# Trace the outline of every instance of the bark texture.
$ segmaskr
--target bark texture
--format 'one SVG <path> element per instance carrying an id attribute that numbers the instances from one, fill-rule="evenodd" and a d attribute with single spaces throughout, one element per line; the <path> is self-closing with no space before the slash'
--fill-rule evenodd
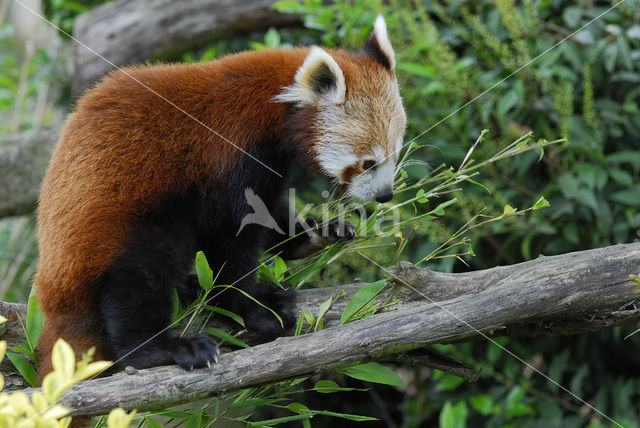
<path id="1" fill-rule="evenodd" d="M 301 25 L 297 15 L 282 14 L 269 8 L 275 0 L 197 0 L 185 1 L 163 0 L 117 0 L 78 16 L 74 25 L 74 36 L 81 44 L 76 42 L 74 59 L 75 73 L 73 84 L 73 93 L 78 96 L 116 66 L 136 64 L 167 50 L 178 51 L 217 38 L 229 38 L 274 27 Z"/>
<path id="2" fill-rule="evenodd" d="M 39 194 L 40 184 L 45 172 L 59 133 L 59 124 L 51 127 L 43 128 L 0 137 L 0 217 L 28 214 L 34 211 Z"/>
<path id="3" fill-rule="evenodd" d="M 325 329 L 311 334 L 282 338 L 246 349 L 223 353 L 219 363 L 212 368 L 186 372 L 175 365 L 131 372 L 83 382 L 73 387 L 63 396 L 62 403 L 71 409 L 74 415 L 102 415 L 117 406 L 141 411 L 160 408 L 243 388 L 321 372 L 365 361 L 401 361 L 453 368 L 462 376 L 473 379 L 471 368 L 459 367 L 421 350 L 425 345 L 468 340 L 472 337 L 501 335 L 532 336 L 542 333 L 567 334 L 594 330 L 640 319 L 640 296 L 637 284 L 629 280 L 629 275 L 640 273 L 640 243 L 632 243 L 538 259 L 523 263 L 467 273 L 447 274 L 417 268 L 406 262 L 392 268 L 392 283 L 379 299 L 383 302 L 386 297 L 399 300 L 397 304 L 365 319 L 338 326 L 339 317 L 349 299 L 363 284 L 299 291 L 298 310 L 306 309 L 316 315 L 320 303 L 344 290 L 347 295 L 337 299 L 325 316 Z"/>

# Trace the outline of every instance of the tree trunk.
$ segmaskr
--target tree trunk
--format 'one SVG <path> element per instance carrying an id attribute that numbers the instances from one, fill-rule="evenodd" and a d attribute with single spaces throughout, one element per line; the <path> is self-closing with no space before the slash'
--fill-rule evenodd
<path id="1" fill-rule="evenodd" d="M 296 15 L 282 14 L 269 8 L 275 0 L 202 0 L 184 1 L 162 0 L 119 0 L 101 6 L 79 16 L 75 21 L 74 36 L 80 42 L 75 45 L 75 73 L 73 85 L 74 94 L 79 95 L 115 67 L 136 64 L 167 50 L 177 51 L 218 38 L 230 38 L 275 27 L 300 25 L 300 18 Z"/>
<path id="2" fill-rule="evenodd" d="M 39 194 L 40 184 L 45 172 L 59 133 L 59 124 L 51 127 L 43 128 L 0 137 L 0 217 L 28 214 L 34 211 Z"/>

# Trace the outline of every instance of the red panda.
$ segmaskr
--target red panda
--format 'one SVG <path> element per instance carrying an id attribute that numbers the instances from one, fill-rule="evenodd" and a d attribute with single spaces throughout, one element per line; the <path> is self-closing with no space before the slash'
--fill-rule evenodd
<path id="1" fill-rule="evenodd" d="M 177 363 L 187 369 L 206 367 L 218 358 L 217 344 L 208 336 L 181 337 L 168 329 L 174 286 L 188 282 L 195 252 L 202 249 L 216 271 L 221 268 L 218 284 L 234 284 L 277 312 L 289 328 L 294 322 L 294 292 L 255 282 L 254 270 L 260 250 L 284 239 L 272 230 L 250 223 L 236 235 L 242 218 L 251 212 L 245 201 L 245 189 L 253 189 L 279 224 L 285 224 L 291 212 L 281 197 L 290 164 L 300 162 L 336 181 L 351 197 L 382 202 L 391 200 L 395 163 L 398 158 L 406 120 L 394 70 L 395 62 L 384 19 L 379 15 L 361 53 L 315 47 L 238 53 L 209 63 L 139 66 L 113 72 L 79 99 L 60 136 L 42 185 L 38 210 L 39 262 L 34 282 L 45 316 L 45 327 L 39 343 L 39 379 L 51 370 L 50 352 L 58 336 L 68 341 L 78 355 L 95 345 L 97 358 L 108 358 L 138 368 Z M 247 328 L 269 337 L 281 335 L 284 329 L 272 314 L 235 291 L 222 292 L 217 303 L 243 316 Z M 282 257 L 301 257 L 333 240 L 352 237 L 355 231 L 351 225 L 337 224 L 321 239 L 313 231 L 282 246 Z"/>

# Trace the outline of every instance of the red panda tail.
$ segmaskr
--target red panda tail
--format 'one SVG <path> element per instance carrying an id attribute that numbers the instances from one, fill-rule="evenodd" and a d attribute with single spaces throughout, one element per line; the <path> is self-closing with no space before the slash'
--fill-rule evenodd
<path id="1" fill-rule="evenodd" d="M 37 381 L 40 386 L 43 378 L 53 370 L 51 359 L 52 349 L 58 338 L 62 338 L 69 343 L 74 351 L 77 360 L 92 347 L 95 347 L 95 352 L 93 356 L 92 361 L 102 360 L 108 357 L 105 355 L 106 345 L 102 339 L 97 328 L 97 320 L 88 315 L 84 314 L 81 318 L 72 318 L 67 315 L 62 317 L 58 316 L 47 316 L 45 325 L 37 346 L 39 364 Z"/>

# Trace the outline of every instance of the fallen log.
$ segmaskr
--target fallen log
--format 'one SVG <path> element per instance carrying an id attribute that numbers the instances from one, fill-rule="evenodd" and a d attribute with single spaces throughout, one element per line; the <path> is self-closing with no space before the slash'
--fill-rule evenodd
<path id="1" fill-rule="evenodd" d="M 2 171 L 0 179 L 0 217 L 12 216 L 28 214 L 34 211 L 39 193 L 40 185 L 56 143 L 60 127 L 59 124 L 35 130 L 30 130 L 10 135 L 0 136 L 0 171 Z"/>
<path id="2" fill-rule="evenodd" d="M 115 67 L 138 63 L 169 49 L 173 51 L 184 49 L 217 38 L 230 38 L 249 33 L 262 31 L 272 27 L 298 26 L 302 23 L 297 15 L 282 14 L 270 8 L 275 0 L 198 0 L 192 1 L 154 0 L 120 0 L 105 4 L 78 16 L 74 25 L 74 37 L 83 44 L 75 43 L 73 93 L 79 95 Z"/>
<path id="3" fill-rule="evenodd" d="M 300 291 L 297 310 L 308 310 L 316 315 L 320 303 L 345 291 L 347 295 L 336 300 L 325 316 L 325 329 L 301 336 L 285 337 L 249 348 L 222 354 L 219 363 L 211 368 L 187 372 L 174 365 L 124 373 L 83 382 L 72 387 L 60 401 L 76 415 L 100 415 L 117 406 L 142 411 L 161 408 L 239 389 L 317 373 L 365 361 L 419 361 L 444 364 L 426 355 L 420 358 L 420 349 L 431 344 L 453 342 L 498 335 L 534 336 L 542 333 L 569 334 L 609 327 L 640 319 L 640 296 L 637 284 L 629 280 L 629 275 L 640 273 L 640 242 L 535 259 L 528 262 L 468 273 L 448 274 L 417 268 L 406 262 L 387 271 L 393 283 L 380 299 L 397 299 L 398 303 L 362 320 L 338 326 L 339 317 L 349 298 L 362 284 Z"/>

